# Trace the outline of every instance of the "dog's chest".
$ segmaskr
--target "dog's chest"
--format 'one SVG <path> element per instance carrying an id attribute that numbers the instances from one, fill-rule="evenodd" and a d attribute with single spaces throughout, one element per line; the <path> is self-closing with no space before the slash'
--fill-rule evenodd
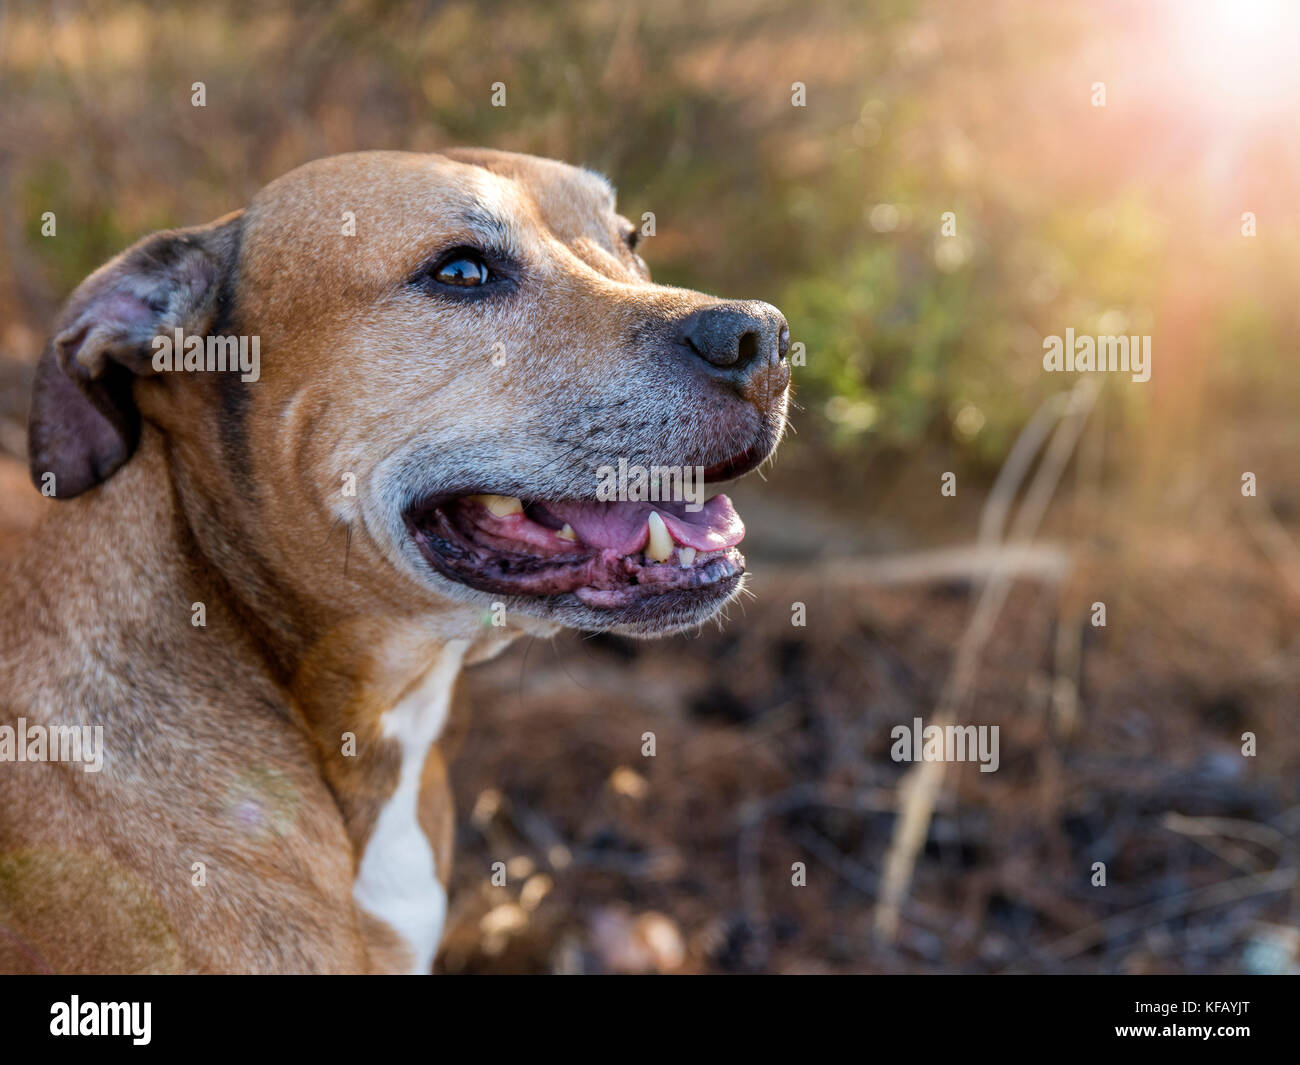
<path id="1" fill-rule="evenodd" d="M 438 878 L 433 848 L 419 821 L 420 782 L 425 762 L 446 721 L 452 688 L 468 643 L 463 640 L 449 643 L 418 685 L 380 719 L 383 734 L 400 748 L 400 767 L 397 785 L 380 812 L 364 850 L 353 889 L 354 902 L 368 914 L 387 923 L 403 939 L 414 957 L 412 973 L 429 973 L 439 943 L 446 912 L 446 894 Z"/>

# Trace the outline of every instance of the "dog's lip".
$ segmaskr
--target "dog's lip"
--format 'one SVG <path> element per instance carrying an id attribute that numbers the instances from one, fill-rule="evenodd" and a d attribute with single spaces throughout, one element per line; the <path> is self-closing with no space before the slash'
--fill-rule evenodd
<path id="1" fill-rule="evenodd" d="M 772 445 L 762 441 L 757 441 L 747 449 L 720 462 L 704 468 L 703 481 L 707 484 L 733 480 L 745 475 L 760 466 L 772 452 Z"/>
<path id="2" fill-rule="evenodd" d="M 625 611 L 651 598 L 675 594 L 696 598 L 729 598 L 745 569 L 745 559 L 735 546 L 744 530 L 725 496 L 709 501 L 714 509 L 694 525 L 667 509 L 670 504 L 600 503 L 593 501 L 529 502 L 528 509 L 554 507 L 561 516 L 567 512 L 593 543 L 578 539 L 574 529 L 548 512 L 536 513 L 539 523 L 515 506 L 509 513 L 496 513 L 487 503 L 494 497 L 482 493 L 444 494 L 428 498 L 404 512 L 405 524 L 423 558 L 443 576 L 471 588 L 493 594 L 538 599 L 573 598 L 590 610 Z M 644 524 L 636 536 L 628 523 L 650 508 L 661 514 L 670 544 L 665 552 L 663 542 L 651 545 Z M 702 545 L 699 549 L 684 542 L 689 538 Z M 629 513 L 601 514 L 603 508 Z"/>

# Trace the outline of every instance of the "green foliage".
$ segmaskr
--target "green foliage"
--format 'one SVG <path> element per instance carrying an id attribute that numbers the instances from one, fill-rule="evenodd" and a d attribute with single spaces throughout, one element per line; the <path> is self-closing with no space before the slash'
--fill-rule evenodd
<path id="1" fill-rule="evenodd" d="M 443 3 L 412 6 L 364 0 L 343 5 L 292 4 L 280 13 L 222 3 L 161 8 L 98 6 L 58 22 L 34 8 L 15 13 L 0 47 L 0 96 L 25 100 L 10 127 L 16 149 L 0 171 L 11 195 L 11 273 L 42 278 L 56 300 L 84 275 L 153 227 L 202 222 L 239 206 L 259 187 L 293 165 L 320 155 L 375 146 L 421 150 L 470 142 L 555 156 L 606 171 L 620 186 L 624 213 L 654 212 L 658 231 L 645 250 L 658 280 L 777 303 L 808 362 L 797 374 L 800 444 L 854 454 L 932 444 L 957 449 L 971 463 L 992 468 L 1042 397 L 1070 383 L 1041 373 L 1042 336 L 1113 326 L 1168 337 L 1168 313 L 1196 313 L 1185 335 L 1226 346 L 1225 366 L 1267 377 L 1261 349 L 1291 336 L 1290 297 L 1275 278 L 1294 275 L 1292 242 L 1265 267 L 1223 247 L 1235 238 L 1231 214 L 1181 173 L 1153 180 L 1146 159 L 1164 128 L 1130 132 L 1131 114 L 1088 108 L 1088 80 L 1056 77 L 1104 26 L 1069 5 L 986 11 L 983 5 L 760 2 L 546 5 Z M 1179 287 L 1209 265 L 1223 272 L 1226 297 L 1177 305 Z M 38 219 L 45 209 L 59 214 L 59 240 L 42 239 Z M 0 301 L 20 315 L 25 303 L 0 276 Z M 205 81 L 209 106 L 190 107 L 190 84 Z M 508 107 L 490 106 L 493 83 L 506 83 Z M 792 82 L 806 84 L 807 107 L 791 106 Z M 953 212 L 956 235 L 941 233 L 943 213 Z M 1126 406 L 1148 402 L 1141 391 L 1127 390 Z M 1156 343 L 1162 367 L 1176 356 Z"/>

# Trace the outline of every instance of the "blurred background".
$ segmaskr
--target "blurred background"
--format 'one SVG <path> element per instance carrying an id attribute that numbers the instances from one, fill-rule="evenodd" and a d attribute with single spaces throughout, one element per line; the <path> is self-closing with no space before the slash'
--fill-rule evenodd
<path id="1" fill-rule="evenodd" d="M 25 478 L 24 426 L 32 369 L 58 305 L 88 272 L 150 230 L 204 222 L 241 206 L 267 181 L 312 158 L 368 147 L 429 151 L 465 143 L 536 153 L 598 168 L 618 184 L 623 214 L 656 218 L 643 252 L 658 280 L 777 304 L 803 347 L 792 433 L 772 468 L 732 492 L 746 521 L 752 592 L 722 628 L 650 644 L 576 634 L 516 648 L 467 677 L 453 744 L 460 840 L 442 968 L 448 971 L 1300 972 L 1300 893 L 1300 524 L 1299 313 L 1300 12 L 1272 0 L 1158 2 L 670 0 L 622 3 L 63 3 L 0 3 L 0 550 L 10 549 L 46 506 Z M 946 718 L 1001 728 L 1001 768 L 921 771 L 890 759 L 891 727 Z M 1151 335 L 1152 380 L 1043 373 L 1043 337 L 1065 333 Z M 1001 530 L 1027 545 L 1013 568 L 989 564 Z M 507 107 L 490 106 L 494 82 L 506 84 Z M 193 82 L 205 82 L 206 107 L 191 106 Z M 1004 514 L 1018 486 L 1029 502 Z"/>

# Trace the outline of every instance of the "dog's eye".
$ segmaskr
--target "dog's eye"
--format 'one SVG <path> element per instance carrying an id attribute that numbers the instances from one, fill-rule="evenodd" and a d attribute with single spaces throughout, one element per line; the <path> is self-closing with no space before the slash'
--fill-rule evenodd
<path id="1" fill-rule="evenodd" d="M 634 227 L 626 231 L 624 235 L 624 240 L 628 248 L 635 252 L 641 241 L 641 231 Z"/>
<path id="2" fill-rule="evenodd" d="M 438 267 L 434 272 L 433 277 L 439 283 L 459 287 L 474 287 L 486 284 L 489 279 L 490 274 L 485 264 L 478 258 L 464 253 L 451 259 Z"/>

